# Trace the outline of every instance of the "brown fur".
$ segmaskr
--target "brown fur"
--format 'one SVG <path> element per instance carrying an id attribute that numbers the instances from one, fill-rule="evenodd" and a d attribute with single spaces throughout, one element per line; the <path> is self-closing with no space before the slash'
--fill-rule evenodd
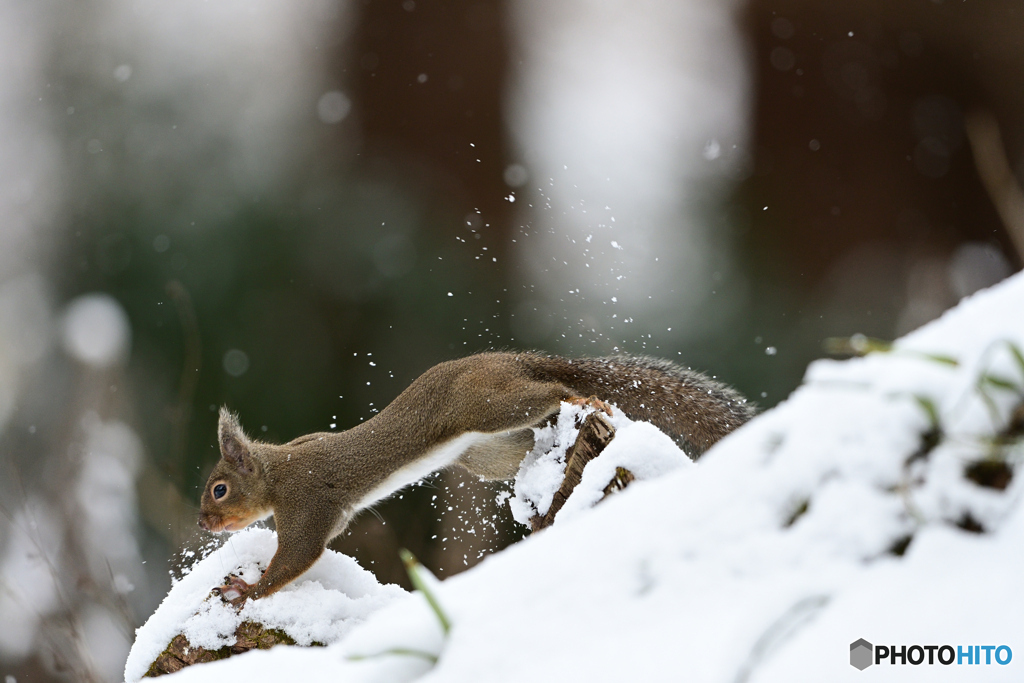
<path id="1" fill-rule="evenodd" d="M 694 459 L 720 438 L 750 418 L 754 409 L 738 392 L 699 373 L 657 359 L 623 357 L 573 360 L 531 353 L 490 352 L 442 363 L 430 368 L 375 417 L 342 433 L 314 433 L 278 446 L 248 439 L 234 415 L 222 408 L 218 432 L 222 457 L 215 467 L 202 496 L 200 525 L 213 531 L 237 530 L 273 512 L 280 545 L 267 571 L 248 593 L 254 599 L 274 592 L 306 571 L 319 557 L 328 541 L 341 532 L 359 509 L 440 467 L 456 463 L 484 479 L 510 479 L 533 444 L 533 429 L 559 410 L 560 402 L 581 396 L 595 396 L 616 406 L 632 419 L 650 421 L 668 434 Z M 458 438 L 478 434 L 474 442 L 436 462 L 426 456 Z M 227 486 L 227 494 L 217 501 L 212 492 L 219 483 Z"/>

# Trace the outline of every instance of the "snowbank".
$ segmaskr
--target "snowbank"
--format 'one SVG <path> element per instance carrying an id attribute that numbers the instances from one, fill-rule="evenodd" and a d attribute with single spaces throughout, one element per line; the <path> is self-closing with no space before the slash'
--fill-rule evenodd
<path id="1" fill-rule="evenodd" d="M 980 461 L 1017 472 L 1024 450 L 1021 437 L 1006 433 L 1011 416 L 1021 403 L 1024 375 L 1007 340 L 1024 351 L 1024 274 L 976 296 L 896 344 L 893 351 L 844 362 L 818 361 L 809 368 L 805 383 L 785 403 L 760 416 L 712 448 L 696 466 L 682 466 L 660 479 L 638 482 L 593 509 L 564 520 L 436 587 L 436 594 L 454 625 L 445 635 L 419 595 L 389 604 L 330 648 L 282 648 L 191 668 L 175 675 L 185 681 L 277 681 L 301 676 L 306 681 L 564 681 L 685 680 L 729 683 L 811 681 L 1021 680 L 1024 676 L 1024 516 L 1024 477 L 1013 476 L 1003 489 L 979 486 L 964 473 Z M 878 664 L 863 672 L 850 665 L 850 644 L 862 637 L 875 645 L 1008 646 L 1014 655 L 1008 664 Z M 612 444 L 642 457 L 642 433 L 621 430 Z M 352 661 L 351 656 L 381 653 L 400 647 L 436 654 L 436 665 L 423 657 L 393 654 Z"/>
<path id="2" fill-rule="evenodd" d="M 381 585 L 370 572 L 363 569 L 350 557 L 327 549 L 314 566 L 297 581 L 273 595 L 257 601 L 247 601 L 239 612 L 210 592 L 213 587 L 221 585 L 228 574 L 235 574 L 251 583 L 257 580 L 277 549 L 276 533 L 266 529 L 251 528 L 232 535 L 223 546 L 195 564 L 189 574 L 176 583 L 156 611 L 138 631 L 126 664 L 125 681 L 134 682 L 142 678 L 154 660 L 177 634 L 183 634 L 192 646 L 214 649 L 235 643 L 235 631 L 243 621 L 252 621 L 284 631 L 299 645 L 330 644 L 337 642 L 371 614 L 393 601 L 410 597 L 403 589 L 394 585 Z"/>

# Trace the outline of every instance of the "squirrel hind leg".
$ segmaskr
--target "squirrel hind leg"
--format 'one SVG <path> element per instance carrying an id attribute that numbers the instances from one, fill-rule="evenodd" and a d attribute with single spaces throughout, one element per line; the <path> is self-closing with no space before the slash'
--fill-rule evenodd
<path id="1" fill-rule="evenodd" d="M 507 480 L 514 478 L 524 457 L 534 448 L 534 435 L 531 427 L 493 435 L 489 438 L 470 447 L 455 462 L 471 473 L 486 481 Z"/>
<path id="2" fill-rule="evenodd" d="M 609 416 L 613 416 L 613 410 L 610 404 L 602 400 L 595 395 L 593 395 L 588 398 L 577 396 L 572 396 L 566 399 L 566 402 L 576 406 L 589 407 L 603 412 Z"/>

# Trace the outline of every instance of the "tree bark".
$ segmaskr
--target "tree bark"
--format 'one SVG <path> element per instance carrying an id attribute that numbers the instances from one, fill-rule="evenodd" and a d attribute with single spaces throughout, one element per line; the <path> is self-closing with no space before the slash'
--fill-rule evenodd
<path id="1" fill-rule="evenodd" d="M 236 629 L 236 643 L 213 650 L 191 646 L 185 636 L 180 634 L 174 637 L 168 646 L 151 665 L 144 677 L 154 677 L 178 671 L 193 664 L 219 660 L 254 649 L 265 650 L 280 644 L 294 645 L 295 641 L 280 629 L 268 629 L 259 623 L 248 621 L 243 623 Z"/>
<path id="2" fill-rule="evenodd" d="M 536 532 L 553 524 L 555 517 L 580 481 L 584 466 L 599 455 L 615 436 L 615 430 L 600 413 L 594 412 L 587 416 L 573 445 L 567 453 L 567 464 L 562 484 L 556 493 L 546 514 L 532 517 L 530 523 L 532 531 Z M 636 478 L 626 468 L 616 468 L 616 475 L 604 490 L 604 497 L 624 488 Z"/>

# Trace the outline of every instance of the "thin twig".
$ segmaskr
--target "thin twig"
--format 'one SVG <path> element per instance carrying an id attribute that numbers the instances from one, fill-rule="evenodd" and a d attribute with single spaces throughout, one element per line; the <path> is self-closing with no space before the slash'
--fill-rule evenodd
<path id="1" fill-rule="evenodd" d="M 1024 195 L 1009 164 L 997 121 L 993 115 L 986 111 L 974 111 L 966 117 L 965 126 L 979 176 L 1009 235 L 1012 244 L 1016 250 L 1020 262 L 1024 262 Z"/>
<path id="2" fill-rule="evenodd" d="M 802 599 L 795 603 L 764 631 L 754 645 L 749 655 L 736 674 L 735 683 L 746 683 L 754 671 L 769 655 L 797 633 L 800 629 L 811 621 L 828 603 L 830 599 L 828 595 L 813 595 Z"/>
<path id="3" fill-rule="evenodd" d="M 51 650 L 55 657 L 66 656 L 65 651 L 55 633 L 57 629 L 47 617 L 52 616 L 58 623 L 63 620 L 69 636 L 78 655 L 78 668 L 71 660 L 66 663 L 80 679 L 91 683 L 100 681 L 95 666 L 82 638 L 82 625 L 69 597 L 65 594 L 63 581 L 57 568 L 46 549 L 40 536 L 38 520 L 33 517 L 20 473 L 15 468 L 12 477 L 18 485 L 26 517 L 26 524 L 18 524 L 14 515 L 0 504 L 0 514 L 6 518 L 11 527 L 21 532 L 37 550 L 38 556 L 44 563 L 52 581 L 57 602 L 63 610 L 58 613 L 42 614 L 32 605 L 25 605 L 19 592 L 7 584 L 7 589 L 14 599 L 35 613 L 42 632 L 50 644 Z"/>

